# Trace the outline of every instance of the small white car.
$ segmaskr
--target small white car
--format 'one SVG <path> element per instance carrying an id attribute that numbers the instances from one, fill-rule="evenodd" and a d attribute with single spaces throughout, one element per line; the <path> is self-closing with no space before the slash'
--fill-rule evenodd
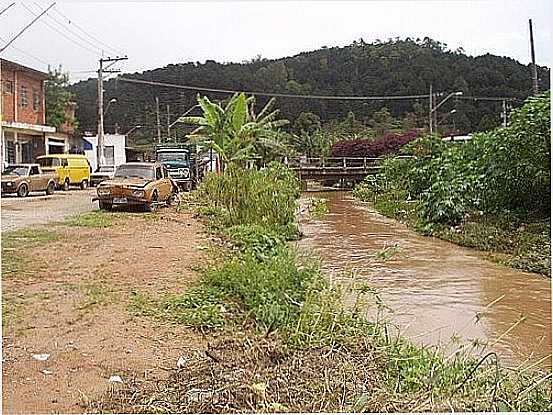
<path id="1" fill-rule="evenodd" d="M 109 180 L 113 178 L 115 173 L 115 166 L 111 165 L 109 166 L 102 166 L 95 172 L 90 175 L 90 182 L 91 186 L 95 186 L 105 180 Z"/>

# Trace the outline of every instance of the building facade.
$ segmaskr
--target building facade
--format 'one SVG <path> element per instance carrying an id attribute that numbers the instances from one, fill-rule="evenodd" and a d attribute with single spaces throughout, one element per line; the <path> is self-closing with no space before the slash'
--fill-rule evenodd
<path id="1" fill-rule="evenodd" d="M 23 163 L 32 163 L 38 155 L 47 154 L 50 149 L 49 136 L 56 133 L 56 129 L 45 124 L 45 82 L 48 74 L 1 58 L 0 67 L 0 104 L 1 108 L 0 115 L 1 128 L 0 147 L 2 170 L 6 164 Z M 64 152 L 67 151 L 67 137 L 52 137 L 57 145 L 63 144 Z"/>
<path id="2" fill-rule="evenodd" d="M 116 167 L 126 162 L 126 136 L 119 134 L 104 134 L 104 157 L 106 165 L 112 165 Z M 84 145 L 84 153 L 88 159 L 93 171 L 96 171 L 98 166 L 97 159 L 97 150 L 98 152 L 97 144 L 98 140 L 97 136 L 86 136 L 82 138 Z"/>

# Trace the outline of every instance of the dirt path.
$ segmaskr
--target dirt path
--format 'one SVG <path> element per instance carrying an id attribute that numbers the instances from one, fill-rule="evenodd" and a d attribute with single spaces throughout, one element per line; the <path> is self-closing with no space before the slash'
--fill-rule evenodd
<path id="1" fill-rule="evenodd" d="M 142 379 L 164 378 L 176 364 L 178 357 L 204 349 L 204 344 L 198 334 L 189 329 L 134 315 L 128 308 L 135 292 L 156 297 L 185 290 L 198 277 L 194 269 L 204 263 L 203 247 L 207 238 L 200 223 L 188 214 L 179 214 L 165 210 L 153 217 L 141 214 L 118 215 L 114 225 L 104 229 L 57 225 L 46 228 L 59 234 L 59 239 L 32 250 L 33 266 L 20 275 L 3 279 L 3 412 L 8 413 L 55 413 L 81 412 L 89 399 L 98 398 L 101 393 L 120 384 L 108 382 L 111 376 L 119 376 L 127 383 L 132 375 Z M 33 354 L 50 354 L 46 361 L 34 360 Z"/>
<path id="2" fill-rule="evenodd" d="M 45 224 L 52 221 L 58 221 L 70 216 L 94 210 L 98 208 L 98 202 L 92 202 L 92 198 L 95 194 L 95 189 L 88 189 L 86 190 L 72 190 L 67 192 L 57 191 L 54 195 L 46 196 L 42 193 L 33 193 L 29 196 L 25 198 L 20 198 L 14 195 L 2 195 L 1 202 L 1 228 L 2 232 L 23 228 L 39 224 Z"/>

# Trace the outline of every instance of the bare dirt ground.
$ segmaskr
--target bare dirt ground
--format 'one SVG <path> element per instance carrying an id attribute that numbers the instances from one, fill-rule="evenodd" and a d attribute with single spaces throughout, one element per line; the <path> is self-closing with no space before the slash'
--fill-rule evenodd
<path id="1" fill-rule="evenodd" d="M 119 376 L 125 382 L 166 378 L 179 357 L 205 349 L 205 342 L 197 332 L 187 328 L 133 315 L 128 306 L 134 292 L 156 297 L 184 291 L 197 278 L 196 267 L 204 265 L 203 247 L 207 237 L 201 224 L 189 214 L 179 214 L 164 208 L 153 217 L 139 213 L 118 215 L 115 224 L 107 228 L 96 228 L 59 225 L 50 225 L 46 228 L 58 233 L 60 238 L 32 250 L 33 262 L 42 264 L 39 268 L 3 279 L 3 412 L 8 413 L 63 413 L 84 412 L 86 403 L 112 388 L 122 387 L 119 383 L 108 382 L 111 376 Z M 47 361 L 36 361 L 33 354 L 49 354 Z"/>
<path id="2" fill-rule="evenodd" d="M 95 194 L 95 189 L 89 189 L 85 190 L 71 190 L 67 192 L 57 191 L 52 196 L 45 196 L 44 192 L 38 193 L 31 193 L 27 198 L 21 198 L 14 195 L 2 195 L 1 200 L 1 228 L 2 232 L 46 223 L 57 220 L 61 220 L 67 217 L 81 213 L 90 211 L 98 208 L 98 202 L 92 202 L 92 198 Z"/>

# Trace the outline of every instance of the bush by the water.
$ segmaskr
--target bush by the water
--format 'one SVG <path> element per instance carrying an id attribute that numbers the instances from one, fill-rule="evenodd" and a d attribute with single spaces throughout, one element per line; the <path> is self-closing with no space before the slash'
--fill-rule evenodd
<path id="1" fill-rule="evenodd" d="M 419 137 L 420 133 L 417 131 L 412 131 L 402 134 L 397 134 L 391 133 L 374 140 L 362 139 L 337 141 L 331 148 L 331 157 L 362 157 L 375 158 L 398 153 L 403 146 Z"/>
<path id="2" fill-rule="evenodd" d="M 204 210 L 217 217 L 223 227 L 238 225 L 257 225 L 283 233 L 288 237 L 293 237 L 297 235 L 296 217 L 295 216 L 300 189 L 299 181 L 293 172 L 281 164 L 274 162 L 265 169 L 244 169 L 229 163 L 223 174 L 210 174 L 199 188 L 199 194 L 208 205 Z"/>
<path id="3" fill-rule="evenodd" d="M 377 178 L 369 177 L 355 189 L 354 194 L 360 199 L 374 202 L 377 208 L 385 214 L 413 222 L 419 230 L 472 246 L 483 248 L 487 242 L 477 244 L 474 237 L 464 239 L 444 230 L 454 226 L 463 225 L 463 229 L 470 229 L 465 224 L 482 222 L 479 218 L 488 217 L 504 218 L 495 222 L 503 224 L 550 221 L 550 152 L 551 140 L 550 117 L 550 93 L 532 97 L 519 109 L 513 112 L 508 127 L 477 134 L 466 144 L 445 143 L 437 137 L 422 137 L 404 147 L 403 152 L 413 158 L 390 158 L 383 163 L 382 173 Z M 527 233 L 520 236 L 521 244 L 511 243 L 513 249 L 509 252 L 519 258 L 515 261 L 506 261 L 526 269 L 549 273 L 546 268 L 550 263 L 549 236 L 546 243 L 541 236 L 537 239 L 542 242 L 536 254 L 536 245 L 523 242 L 529 238 Z M 504 229 L 501 234 L 513 235 L 512 230 Z M 495 251 L 505 252 L 497 246 Z"/>

